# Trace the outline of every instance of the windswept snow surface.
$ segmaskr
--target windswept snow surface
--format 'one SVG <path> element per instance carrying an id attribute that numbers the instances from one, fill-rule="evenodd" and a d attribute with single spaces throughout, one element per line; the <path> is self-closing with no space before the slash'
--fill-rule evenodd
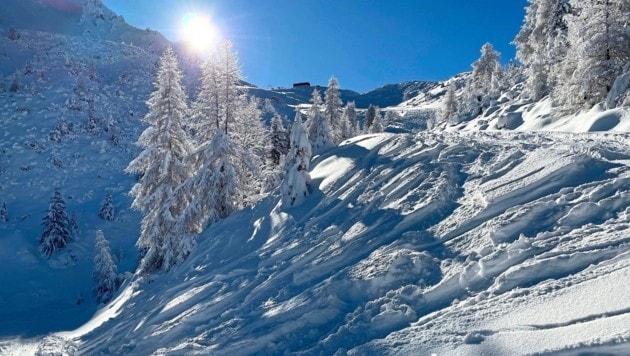
<path id="1" fill-rule="evenodd" d="M 136 279 L 126 285 L 116 299 L 79 330 L 49 336 L 38 346 L 40 350 L 85 354 L 282 354 L 286 352 L 309 354 L 416 354 L 507 355 L 552 352 L 575 354 L 593 352 L 630 353 L 630 141 L 626 135 L 588 134 L 422 133 L 414 136 L 387 134 L 360 136 L 323 155 L 312 165 L 313 195 L 300 207 L 282 211 L 277 196 L 269 196 L 256 205 L 215 224 L 199 237 L 197 250 L 183 263 L 169 273 Z"/>

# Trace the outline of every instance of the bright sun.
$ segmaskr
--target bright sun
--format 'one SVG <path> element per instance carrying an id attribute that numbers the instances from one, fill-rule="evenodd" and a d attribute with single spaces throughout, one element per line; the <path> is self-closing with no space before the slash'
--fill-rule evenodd
<path id="1" fill-rule="evenodd" d="M 213 48 L 217 43 L 219 39 L 219 32 L 206 15 L 190 13 L 184 16 L 182 20 L 182 33 L 184 39 L 192 49 L 201 53 Z"/>

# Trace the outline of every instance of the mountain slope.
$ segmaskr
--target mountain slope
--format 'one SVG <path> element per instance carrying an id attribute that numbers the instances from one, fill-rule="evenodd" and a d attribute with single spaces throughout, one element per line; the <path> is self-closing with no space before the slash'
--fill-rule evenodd
<path id="1" fill-rule="evenodd" d="M 39 345 L 40 350 L 77 350 L 83 353 L 197 353 L 206 354 L 303 352 L 308 353 L 423 353 L 490 354 L 580 350 L 629 350 L 630 332 L 626 326 L 630 319 L 627 278 L 630 272 L 630 143 L 626 136 L 613 135 L 424 133 L 416 135 L 376 135 L 359 137 L 317 159 L 312 170 L 314 192 L 305 205 L 282 212 L 275 196 L 268 197 L 255 206 L 213 225 L 200 237 L 198 247 L 186 262 L 166 274 L 139 279 L 126 285 L 117 299 L 98 313 L 92 321 L 76 331 L 52 335 Z"/>

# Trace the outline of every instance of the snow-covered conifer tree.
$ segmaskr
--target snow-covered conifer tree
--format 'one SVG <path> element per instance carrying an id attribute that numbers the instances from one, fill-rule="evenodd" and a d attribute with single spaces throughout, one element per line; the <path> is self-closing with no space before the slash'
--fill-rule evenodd
<path id="1" fill-rule="evenodd" d="M 21 87 L 21 82 L 19 73 L 16 72 L 14 75 L 10 86 L 9 89 L 10 92 L 16 92 L 20 91 Z"/>
<path id="2" fill-rule="evenodd" d="M 348 129 L 347 138 L 353 137 L 359 134 L 359 131 L 357 130 L 358 126 L 356 107 L 356 105 L 354 101 L 347 103 L 344 109 L 344 116 L 347 121 Z"/>
<path id="3" fill-rule="evenodd" d="M 312 153 L 310 142 L 301 118 L 299 111 L 296 111 L 296 117 L 293 124 L 290 135 L 290 150 L 286 162 L 286 172 L 281 187 L 282 201 L 284 206 L 289 207 L 296 206 L 302 203 L 305 198 L 309 193 L 310 176 L 308 172 Z"/>
<path id="4" fill-rule="evenodd" d="M 375 107 L 375 115 L 372 124 L 369 129 L 369 133 L 379 133 L 383 132 L 384 129 L 382 120 L 382 115 L 378 107 Z"/>
<path id="5" fill-rule="evenodd" d="M 375 119 L 378 108 L 374 105 L 370 104 L 366 112 L 365 117 L 365 128 L 364 128 L 366 132 L 371 132 L 371 127 Z"/>
<path id="6" fill-rule="evenodd" d="M 119 286 L 117 268 L 112 257 L 108 241 L 106 240 L 102 231 L 99 230 L 96 232 L 95 247 L 94 268 L 92 276 L 96 284 L 94 291 L 98 303 L 106 303 L 110 301 Z"/>
<path id="7" fill-rule="evenodd" d="M 221 117 L 223 121 L 224 131 L 225 135 L 230 135 L 230 127 L 236 119 L 236 112 L 243 97 L 241 88 L 242 74 L 237 53 L 234 51 L 231 41 L 225 41 L 219 47 L 214 58 L 219 71 L 218 76 L 218 97 Z"/>
<path id="8" fill-rule="evenodd" d="M 272 118 L 269 136 L 269 140 L 271 143 L 271 149 L 269 154 L 272 164 L 279 166 L 282 156 L 286 156 L 289 150 L 289 138 L 280 116 L 277 112 Z"/>
<path id="9" fill-rule="evenodd" d="M 221 126 L 221 105 L 219 92 L 220 90 L 220 79 L 218 57 L 215 53 L 202 64 L 202 72 L 201 81 L 197 97 L 191 108 L 193 125 L 193 129 L 199 142 L 203 142 L 211 140 L 214 134 L 215 130 Z"/>
<path id="10" fill-rule="evenodd" d="M 574 6 L 579 7 L 579 15 L 574 20 L 569 22 L 569 41 L 571 45 L 571 51 L 564 61 L 566 74 L 571 74 L 564 86 L 559 88 L 560 101 L 569 110 L 588 108 L 603 100 L 611 89 L 616 78 L 625 72 L 630 71 L 630 2 L 626 0 L 590 0 L 577 2 Z"/>
<path id="11" fill-rule="evenodd" d="M 308 112 L 308 123 L 307 121 L 308 128 L 307 135 L 310 140 L 313 154 L 318 154 L 323 152 L 330 148 L 335 146 L 333 135 L 328 120 L 320 110 L 322 103 L 321 98 L 317 89 L 314 89 L 311 101 L 311 107 Z"/>
<path id="12" fill-rule="evenodd" d="M 112 221 L 114 218 L 114 210 L 112 198 L 112 194 L 108 192 L 105 197 L 101 204 L 101 206 L 98 214 L 101 218 L 105 220 Z"/>
<path id="13" fill-rule="evenodd" d="M 457 103 L 457 99 L 454 86 L 452 84 L 448 86 L 444 101 L 443 107 L 441 111 L 441 117 L 442 121 L 449 121 L 452 116 L 456 115 L 458 110 Z"/>
<path id="14" fill-rule="evenodd" d="M 469 80 L 465 87 L 459 106 L 459 116 L 473 118 L 481 114 L 487 108 L 492 105 L 498 97 L 500 93 L 503 72 L 499 61 L 500 54 L 494 49 L 490 43 L 487 43 L 482 46 L 480 58 L 472 64 L 473 70 Z"/>
<path id="15" fill-rule="evenodd" d="M 311 138 L 312 142 L 312 151 L 317 154 L 321 153 L 335 146 L 334 140 L 332 136 L 331 129 L 326 118 L 320 113 L 316 113 L 312 120 L 311 119 L 312 130 L 309 130 L 313 133 L 314 137 Z"/>
<path id="16" fill-rule="evenodd" d="M 316 87 L 313 91 L 310 101 L 311 105 L 306 115 L 307 117 L 306 122 L 307 132 L 308 136 L 312 139 L 315 135 L 315 128 L 313 125 L 316 116 L 321 115 L 321 107 L 323 103 L 321 96 L 317 88 Z M 313 143 L 313 141 L 310 142 Z"/>
<path id="17" fill-rule="evenodd" d="M 187 108 L 185 92 L 181 83 L 182 75 L 178 67 L 178 62 L 172 49 L 168 48 L 161 57 L 154 91 L 147 102 L 149 109 L 143 120 L 149 126 L 141 135 L 136 144 L 144 150 L 126 167 L 126 172 L 141 175 L 140 181 L 134 185 L 130 193 L 133 197 L 132 207 L 141 211 L 144 215 L 141 227 L 140 237 L 137 244 L 144 256 L 141 266 L 141 271 L 150 272 L 162 268 L 167 269 L 183 258 L 179 250 L 180 236 L 175 229 L 179 212 L 168 203 L 176 187 L 181 184 L 189 174 L 182 163 L 189 151 L 189 141 L 183 126 Z"/>
<path id="18" fill-rule="evenodd" d="M 524 66 L 526 75 L 525 92 L 531 100 L 538 100 L 550 93 L 557 83 L 561 74 L 561 65 L 569 50 L 567 18 L 574 11 L 569 0 L 529 0 L 529 4 L 526 9 L 526 16 L 522 27 L 514 42 L 517 47 L 517 57 Z"/>
<path id="19" fill-rule="evenodd" d="M 342 101 L 340 97 L 339 84 L 334 76 L 329 79 L 327 91 L 325 91 L 324 108 L 324 114 L 330 126 L 333 139 L 336 145 L 344 139 L 343 128 L 343 124 L 341 121 L 341 113 Z"/>
<path id="20" fill-rule="evenodd" d="M 39 238 L 40 249 L 48 258 L 56 251 L 64 247 L 72 240 L 71 232 L 71 223 L 66 211 L 65 202 L 62 197 L 60 191 L 56 189 L 53 196 L 50 201 L 47 214 L 43 219 L 44 230 Z"/>
<path id="21" fill-rule="evenodd" d="M 9 218 L 8 211 L 7 203 L 3 201 L 0 205 L 0 222 L 8 222 Z"/>

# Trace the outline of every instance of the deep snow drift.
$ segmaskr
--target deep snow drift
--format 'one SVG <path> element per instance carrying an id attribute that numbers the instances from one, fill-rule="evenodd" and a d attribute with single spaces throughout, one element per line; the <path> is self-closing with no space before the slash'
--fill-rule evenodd
<path id="1" fill-rule="evenodd" d="M 401 354 L 517 354 L 556 351 L 572 352 L 628 352 L 630 348 L 630 239 L 630 141 L 626 135 L 592 134 L 424 133 L 413 136 L 384 134 L 358 137 L 316 159 L 312 167 L 314 192 L 304 205 L 282 212 L 276 196 L 269 196 L 253 207 L 213 225 L 199 237 L 197 249 L 185 263 L 166 274 L 147 277 L 127 283 L 114 301 L 102 310 L 90 322 L 75 331 L 55 334 L 38 343 L 3 342 L 5 350 L 76 351 L 80 354 L 148 354 L 153 353 L 244 354 L 248 353 Z"/>

